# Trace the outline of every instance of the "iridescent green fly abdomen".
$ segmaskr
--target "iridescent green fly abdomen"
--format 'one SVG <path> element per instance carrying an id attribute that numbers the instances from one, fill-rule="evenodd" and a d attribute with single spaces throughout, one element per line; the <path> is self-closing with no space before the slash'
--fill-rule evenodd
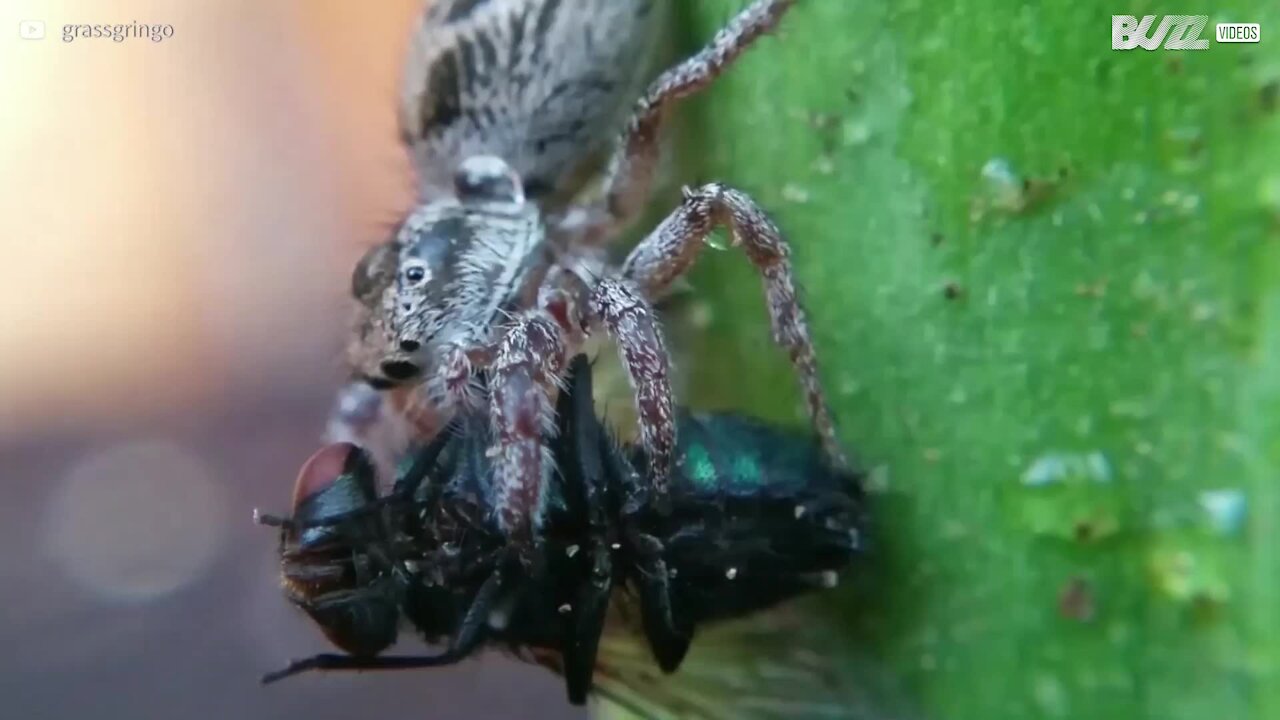
<path id="1" fill-rule="evenodd" d="M 813 587 L 831 587 L 838 581 L 837 571 L 849 565 L 862 550 L 867 508 L 859 476 L 829 467 L 816 439 L 733 413 L 684 413 L 680 416 L 677 459 L 671 480 L 672 501 L 669 515 L 647 506 L 637 508 L 630 520 L 663 542 L 665 563 L 676 570 L 671 580 L 674 616 L 692 626 L 708 621 L 733 617 L 770 606 Z"/>

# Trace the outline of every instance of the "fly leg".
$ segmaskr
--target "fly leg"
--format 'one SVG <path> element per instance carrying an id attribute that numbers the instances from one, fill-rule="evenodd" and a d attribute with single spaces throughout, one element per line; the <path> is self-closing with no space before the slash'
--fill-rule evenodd
<path id="1" fill-rule="evenodd" d="M 638 534 L 633 542 L 639 557 L 639 589 L 643 630 L 659 666 L 663 672 L 670 673 L 677 669 L 688 652 L 694 629 L 678 626 L 672 595 L 669 570 L 662 556 L 662 546 L 659 540 L 647 534 Z"/>
<path id="2" fill-rule="evenodd" d="M 562 654 L 569 701 L 574 704 L 584 704 L 591 689 L 600 639 L 603 631 L 613 584 L 613 571 L 607 510 L 607 481 L 601 455 L 604 432 L 595 414 L 590 366 L 585 356 L 579 355 L 570 364 L 565 387 L 560 396 L 556 412 L 564 428 L 556 446 L 557 459 L 564 485 L 564 496 L 571 516 L 587 519 L 582 547 L 562 559 L 568 567 L 565 575 L 569 580 L 563 592 Z"/>
<path id="3" fill-rule="evenodd" d="M 261 679 L 261 684 L 270 684 L 301 673 L 313 671 L 353 671 L 419 669 L 455 664 L 469 656 L 479 647 L 483 640 L 483 631 L 488 613 L 494 604 L 504 583 L 504 572 L 499 567 L 482 586 L 467 612 L 458 633 L 449 649 L 437 655 L 421 656 L 381 656 L 365 657 L 336 654 L 319 654 L 306 658 L 293 661 L 283 669 L 266 674 Z"/>
<path id="4" fill-rule="evenodd" d="M 450 652 L 432 656 L 382 656 L 364 657 L 336 654 L 319 654 L 306 658 L 292 661 L 287 667 L 264 675 L 261 679 L 262 684 L 270 684 L 289 677 L 311 671 L 367 671 L 417 669 L 455 664 L 467 656 Z"/>
<path id="5" fill-rule="evenodd" d="M 603 633 L 612 587 L 612 561 L 608 545 L 596 543 L 589 550 L 587 578 L 579 584 L 568 605 L 562 631 L 564 670 L 569 701 L 576 705 L 584 704 L 591 689 L 600 639 Z"/>

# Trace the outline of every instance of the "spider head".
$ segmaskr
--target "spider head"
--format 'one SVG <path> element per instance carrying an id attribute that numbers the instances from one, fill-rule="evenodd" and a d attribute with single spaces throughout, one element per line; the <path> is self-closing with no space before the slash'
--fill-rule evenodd
<path id="1" fill-rule="evenodd" d="M 376 499 L 375 468 L 364 450 L 347 443 L 335 443 L 318 450 L 303 466 L 295 484 L 292 517 L 282 522 L 281 571 L 283 589 L 289 601 L 307 613 L 335 646 L 352 655 L 374 656 L 395 641 L 400 613 L 399 593 L 387 553 L 380 551 L 378 543 L 386 534 L 382 529 L 383 516 L 370 508 Z"/>
<path id="2" fill-rule="evenodd" d="M 457 312 L 455 290 L 461 247 L 469 236 L 465 217 L 457 203 L 446 201 L 417 207 L 402 223 L 392 240 L 370 249 L 356 266 L 352 278 L 352 292 L 358 303 L 355 341 L 348 347 L 348 361 L 358 375 L 375 388 L 384 389 L 421 380 L 429 357 L 427 346 L 447 327 L 449 318 Z"/>
<path id="3" fill-rule="evenodd" d="M 455 175 L 455 196 L 419 205 L 404 220 L 391 241 L 370 250 L 356 267 L 351 288 L 362 307 L 357 340 L 350 358 L 358 373 L 377 388 L 419 382 L 436 369 L 445 346 L 467 346 L 486 335 L 486 330 L 517 297 L 528 292 L 532 269 L 545 252 L 542 227 L 536 206 L 526 200 L 519 178 L 507 163 L 493 156 L 473 156 L 461 162 Z"/>

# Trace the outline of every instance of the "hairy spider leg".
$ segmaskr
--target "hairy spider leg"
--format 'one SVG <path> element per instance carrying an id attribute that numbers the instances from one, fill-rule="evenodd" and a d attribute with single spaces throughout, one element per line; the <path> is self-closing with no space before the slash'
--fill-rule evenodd
<path id="1" fill-rule="evenodd" d="M 740 247 L 762 277 L 774 342 L 786 350 L 799 379 L 812 423 L 830 460 L 839 468 L 848 468 L 848 462 L 836 435 L 831 415 L 819 376 L 815 351 L 805 313 L 797 294 L 790 258 L 790 247 L 775 224 L 753 199 L 741 191 L 719 184 L 708 184 L 698 189 L 685 189 L 682 204 L 636 246 L 623 264 L 622 276 L 637 285 L 649 298 L 659 294 L 676 279 L 687 272 L 703 247 L 705 238 L 718 226 L 730 230 L 734 247 Z"/>
<path id="2" fill-rule="evenodd" d="M 654 81 L 636 104 L 623 132 L 617 141 L 607 168 L 602 206 L 588 209 L 588 213 L 597 222 L 586 234 L 588 242 L 597 243 L 611 239 L 642 211 L 649 197 L 660 154 L 660 130 L 671 109 L 678 101 L 693 95 L 709 86 L 758 39 L 775 28 L 797 0 L 757 0 L 732 19 L 701 51 L 667 70 Z"/>

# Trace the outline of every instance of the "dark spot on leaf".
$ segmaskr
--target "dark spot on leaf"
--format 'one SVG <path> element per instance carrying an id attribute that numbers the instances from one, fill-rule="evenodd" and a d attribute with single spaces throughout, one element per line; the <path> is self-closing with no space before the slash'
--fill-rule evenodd
<path id="1" fill-rule="evenodd" d="M 942 233 L 935 231 L 930 235 L 930 241 L 933 246 L 939 246 L 943 243 L 945 239 Z"/>
<path id="2" fill-rule="evenodd" d="M 943 289 L 944 297 L 948 300 L 955 300 L 960 298 L 963 294 L 963 288 L 958 283 L 951 281 L 946 284 Z"/>
<path id="3" fill-rule="evenodd" d="M 1085 520 L 1080 520 L 1075 523 L 1074 530 L 1074 537 L 1079 542 L 1089 542 L 1095 535 L 1093 524 Z"/>
<path id="4" fill-rule="evenodd" d="M 1221 620 L 1224 609 L 1224 599 L 1204 590 L 1194 592 L 1191 596 L 1190 618 L 1192 622 L 1202 626 L 1207 626 Z"/>
<path id="5" fill-rule="evenodd" d="M 1259 89 L 1258 97 L 1259 106 L 1263 112 L 1270 114 L 1275 111 L 1280 100 L 1280 79 L 1276 79 L 1266 83 Z"/>
<path id="6" fill-rule="evenodd" d="M 1084 578 L 1078 576 L 1072 578 L 1061 590 L 1058 600 L 1058 607 L 1060 615 L 1065 618 L 1082 622 L 1092 621 L 1096 611 L 1096 605 L 1092 587 L 1088 581 Z"/>
<path id="7" fill-rule="evenodd" d="M 1113 68 L 1112 63 L 1108 60 L 1100 60 L 1095 63 L 1093 70 L 1095 79 L 1101 84 L 1106 84 L 1110 79 L 1111 73 Z"/>

